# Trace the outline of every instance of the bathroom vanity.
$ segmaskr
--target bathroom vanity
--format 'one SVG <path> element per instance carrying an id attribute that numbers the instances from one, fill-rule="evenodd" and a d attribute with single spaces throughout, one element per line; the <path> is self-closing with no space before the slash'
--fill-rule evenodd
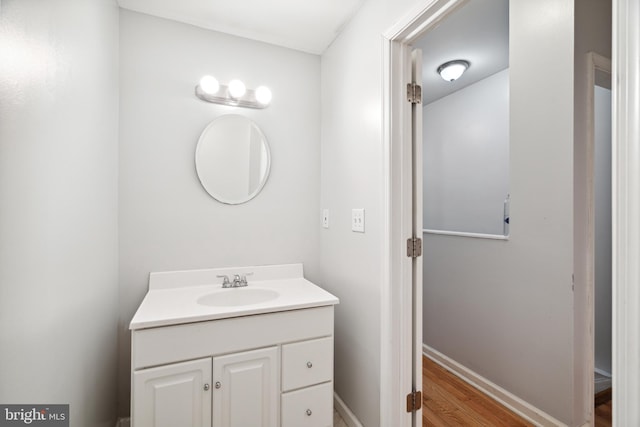
<path id="1" fill-rule="evenodd" d="M 333 420 L 333 348 L 334 306 L 339 299 L 303 278 L 302 264 L 151 273 L 148 292 L 130 324 L 132 332 L 132 427 L 188 427 L 192 426 L 239 427 L 331 427 Z M 246 278 L 247 286 L 223 288 L 221 276 L 233 277 Z"/>

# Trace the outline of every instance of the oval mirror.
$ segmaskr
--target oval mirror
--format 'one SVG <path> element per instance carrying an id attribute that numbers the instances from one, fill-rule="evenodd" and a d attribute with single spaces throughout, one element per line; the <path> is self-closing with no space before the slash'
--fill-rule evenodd
<path id="1" fill-rule="evenodd" d="M 227 204 L 240 204 L 249 201 L 259 193 L 266 183 L 270 169 L 270 151 L 266 138 L 258 126 L 252 121 L 240 115 L 223 115 L 214 120 L 204 129 L 197 144 L 195 160 L 197 175 L 203 187 L 214 199 Z"/>

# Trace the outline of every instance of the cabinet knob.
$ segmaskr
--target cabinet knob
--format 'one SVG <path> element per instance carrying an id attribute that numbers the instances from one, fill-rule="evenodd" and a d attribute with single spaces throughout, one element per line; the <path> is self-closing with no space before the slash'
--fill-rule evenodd
<path id="1" fill-rule="evenodd" d="M 207 383 L 205 383 L 204 386 L 204 390 L 207 391 L 210 389 L 210 385 Z"/>
<path id="2" fill-rule="evenodd" d="M 313 366 L 312 362 L 310 361 L 309 360 L 306 364 L 307 368 L 312 368 Z"/>
<path id="3" fill-rule="evenodd" d="M 218 380 L 215 384 L 215 388 L 218 389 L 222 388 L 221 387 L 221 384 Z"/>
<path id="4" fill-rule="evenodd" d="M 306 410 L 306 415 L 309 416 L 313 415 L 312 414 L 312 411 L 309 409 Z"/>

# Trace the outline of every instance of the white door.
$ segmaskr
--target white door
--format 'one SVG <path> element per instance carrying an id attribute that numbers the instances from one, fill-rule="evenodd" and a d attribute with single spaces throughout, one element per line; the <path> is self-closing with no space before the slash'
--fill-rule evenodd
<path id="1" fill-rule="evenodd" d="M 279 423 L 280 390 L 278 358 L 278 350 L 276 346 L 268 348 L 215 357 L 213 361 L 213 380 L 214 384 L 213 407 L 213 427 L 277 427 Z"/>
<path id="2" fill-rule="evenodd" d="M 414 237 L 420 239 L 420 248 L 414 256 L 412 266 L 412 292 L 413 316 L 412 338 L 413 390 L 422 392 L 422 355 L 423 351 L 422 324 L 423 262 L 421 250 L 423 235 L 423 205 L 422 146 L 422 122 L 423 118 L 421 96 L 420 90 L 419 102 L 415 101 L 412 104 L 412 216 L 412 232 Z M 411 54 L 412 83 L 422 86 L 422 50 L 414 49 Z M 421 400 L 417 403 L 412 422 L 412 426 L 417 427 L 422 426 Z M 418 393 L 417 398 L 422 400 L 422 394 Z"/>
<path id="3" fill-rule="evenodd" d="M 211 427 L 211 357 L 187 362 L 178 363 L 137 371 L 133 375 L 134 388 L 132 403 L 132 427 Z"/>

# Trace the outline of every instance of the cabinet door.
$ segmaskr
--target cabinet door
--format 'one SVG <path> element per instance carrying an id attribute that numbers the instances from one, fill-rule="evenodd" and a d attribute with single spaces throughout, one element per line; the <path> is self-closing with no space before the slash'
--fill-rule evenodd
<path id="1" fill-rule="evenodd" d="M 211 381 L 212 359 L 206 358 L 187 362 L 167 365 L 159 367 L 135 371 L 133 376 L 132 427 L 211 427 Z"/>
<path id="2" fill-rule="evenodd" d="M 215 386 L 213 401 L 213 427 L 277 427 L 279 423 L 279 374 L 278 351 L 277 346 L 263 349 L 221 356 L 213 358 L 213 379 Z"/>

